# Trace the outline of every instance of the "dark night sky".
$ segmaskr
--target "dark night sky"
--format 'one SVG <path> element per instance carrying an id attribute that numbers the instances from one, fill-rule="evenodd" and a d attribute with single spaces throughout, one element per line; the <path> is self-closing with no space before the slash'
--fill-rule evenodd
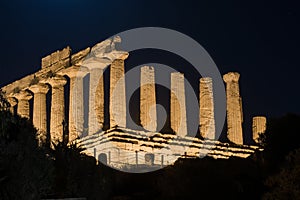
<path id="1" fill-rule="evenodd" d="M 269 117 L 282 115 L 288 112 L 300 113 L 299 70 L 299 46 L 300 42 L 299 15 L 299 6 L 296 0 L 241 1 L 222 0 L 218 1 L 182 1 L 170 0 L 166 1 L 116 0 L 112 1 L 68 0 L 19 1 L 13 0 L 2 0 L 0 4 L 1 25 L 0 40 L 1 44 L 0 57 L 1 61 L 0 86 L 3 86 L 15 80 L 40 69 L 40 58 L 56 50 L 61 49 L 68 45 L 76 52 L 105 39 L 119 32 L 138 27 L 149 26 L 156 26 L 174 29 L 190 36 L 200 43 L 208 52 L 214 60 L 222 74 L 231 71 L 238 71 L 242 75 L 240 79 L 244 110 L 249 121 L 251 116 L 265 114 Z"/>

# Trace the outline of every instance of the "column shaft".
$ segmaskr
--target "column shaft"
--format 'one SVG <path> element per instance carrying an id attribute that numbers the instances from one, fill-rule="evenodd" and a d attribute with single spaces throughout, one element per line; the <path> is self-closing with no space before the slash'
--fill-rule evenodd
<path id="1" fill-rule="evenodd" d="M 156 131 L 157 125 L 156 101 L 155 83 L 155 80 L 154 67 L 145 66 L 141 68 L 141 76 L 140 97 L 140 117 L 141 125 L 147 130 L 152 131 Z"/>
<path id="2" fill-rule="evenodd" d="M 203 138 L 215 139 L 215 126 L 214 111 L 214 107 L 213 90 L 212 79 L 207 77 L 200 79 L 199 104 L 200 104 L 199 115 L 200 133 Z"/>
<path id="3" fill-rule="evenodd" d="M 185 90 L 184 83 L 184 74 L 176 72 L 177 73 L 171 73 L 171 100 L 170 115 L 171 127 L 176 134 L 183 137 L 187 135 L 187 131 L 186 110 Z"/>
<path id="4" fill-rule="evenodd" d="M 90 69 L 90 79 L 89 100 L 89 135 L 91 135 L 102 130 L 104 123 L 104 84 L 103 73 L 103 69 L 99 68 L 94 68 Z"/>
<path id="5" fill-rule="evenodd" d="M 46 102 L 46 95 L 49 89 L 47 85 L 42 84 L 38 84 L 38 85 L 31 86 L 29 89 L 34 93 L 33 112 L 33 125 L 37 128 L 38 132 L 38 133 L 37 137 L 40 144 L 45 144 L 47 137 L 47 121 Z"/>
<path id="6" fill-rule="evenodd" d="M 124 60 L 120 59 L 117 59 L 112 62 L 110 70 L 110 123 L 110 127 L 118 126 L 122 127 L 126 127 L 126 102 L 125 89 L 124 64 Z"/>
<path id="7" fill-rule="evenodd" d="M 260 134 L 264 134 L 266 130 L 266 117 L 262 116 L 255 116 L 257 117 L 253 117 L 252 124 L 253 140 L 257 143 L 259 143 L 259 138 Z"/>
<path id="8" fill-rule="evenodd" d="M 61 77 L 52 77 L 49 83 L 51 84 L 52 88 L 52 92 L 51 111 L 50 128 L 50 132 L 51 142 L 56 143 L 59 141 L 62 142 L 64 138 L 64 128 L 63 123 L 65 120 L 65 103 L 64 90 L 64 86 L 67 82 L 65 78 Z"/>
<path id="9" fill-rule="evenodd" d="M 69 142 L 73 141 L 82 135 L 84 127 L 84 107 L 83 86 L 83 77 L 73 77 L 71 78 L 70 79 L 70 95 L 69 100 L 70 98 L 69 111 Z"/>
<path id="10" fill-rule="evenodd" d="M 230 72 L 230 73 L 224 75 L 223 78 L 226 83 L 226 92 L 227 98 L 226 96 L 227 104 L 227 124 L 228 128 L 227 132 L 228 134 L 227 136 L 230 141 L 236 144 L 243 144 L 243 136 L 242 125 L 243 119 L 242 108 L 242 104 L 239 89 L 239 85 L 238 81 L 240 76 L 238 73 L 234 72 Z"/>

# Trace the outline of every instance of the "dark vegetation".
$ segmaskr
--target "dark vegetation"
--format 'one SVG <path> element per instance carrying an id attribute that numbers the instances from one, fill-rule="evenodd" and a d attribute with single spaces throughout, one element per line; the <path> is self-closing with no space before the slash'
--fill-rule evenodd
<path id="1" fill-rule="evenodd" d="M 161 170 L 149 173 L 137 174 L 122 173 L 97 163 L 95 159 L 82 153 L 82 148 L 75 145 L 68 146 L 63 143 L 58 143 L 53 150 L 46 146 L 38 146 L 35 136 L 36 131 L 31 122 L 18 116 L 14 116 L 8 111 L 9 105 L 0 94 L 0 199 L 28 199 L 82 197 L 90 199 L 226 199 L 300 199 L 300 116 L 290 114 L 278 119 L 273 119 L 268 122 L 268 128 L 265 136 L 260 138 L 266 151 L 256 153 L 252 156 L 246 159 L 233 158 L 228 160 L 216 160 L 208 157 L 201 159 L 180 159 L 173 166 L 169 166 Z"/>

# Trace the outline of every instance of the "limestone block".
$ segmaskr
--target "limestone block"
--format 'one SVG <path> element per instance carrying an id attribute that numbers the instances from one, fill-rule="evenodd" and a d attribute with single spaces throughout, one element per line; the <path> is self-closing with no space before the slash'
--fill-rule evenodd
<path id="1" fill-rule="evenodd" d="M 51 66 L 51 55 L 49 55 L 43 58 L 42 59 L 42 68 L 46 68 L 50 66 Z"/>
<path id="2" fill-rule="evenodd" d="M 145 129 L 153 132 L 156 131 L 157 125 L 156 101 L 155 83 L 155 79 L 154 68 L 155 67 L 145 66 L 141 68 L 141 76 L 140 97 L 140 118 L 141 124 Z"/>
<path id="3" fill-rule="evenodd" d="M 59 60 L 62 60 L 70 57 L 71 53 L 71 49 L 68 45 L 67 47 L 63 49 L 60 51 L 59 50 L 59 54 L 58 57 L 59 55 Z"/>
<path id="4" fill-rule="evenodd" d="M 267 121 L 265 116 L 257 116 L 253 117 L 252 123 L 252 127 L 253 139 L 256 143 L 259 143 L 259 136 L 260 134 L 264 134 L 266 130 L 266 125 Z"/>
<path id="5" fill-rule="evenodd" d="M 200 105 L 199 112 L 199 116 L 200 124 L 199 122 L 200 128 L 200 133 L 203 138 L 215 139 L 215 128 L 214 109 L 213 88 L 212 79 L 208 77 L 206 77 L 200 79 L 199 103 Z"/>
<path id="6" fill-rule="evenodd" d="M 89 47 L 77 53 L 72 55 L 71 58 L 71 64 L 74 65 L 81 65 L 82 63 L 82 61 L 85 57 L 86 56 L 90 53 L 90 49 Z"/>
<path id="7" fill-rule="evenodd" d="M 227 111 L 227 124 L 228 128 L 227 132 L 227 136 L 230 141 L 237 144 L 243 144 L 243 137 L 242 124 L 243 120 L 242 105 L 239 89 L 239 83 L 238 83 L 240 75 L 236 72 L 231 72 L 224 75 L 223 78 L 226 84 L 226 89 Z"/>
<path id="8" fill-rule="evenodd" d="M 177 135 L 182 136 L 186 136 L 187 134 L 187 130 L 186 109 L 185 91 L 184 82 L 184 74 L 177 72 L 173 73 L 171 73 L 171 91 L 170 97 L 171 95 L 170 117 L 171 127 Z"/>
<path id="9" fill-rule="evenodd" d="M 50 67 L 50 66 L 55 64 L 59 62 L 64 60 L 63 64 L 64 63 L 66 62 L 66 59 L 69 63 L 71 52 L 71 51 L 70 47 L 67 47 L 62 50 L 58 50 L 43 58 L 42 59 L 42 69 Z"/>

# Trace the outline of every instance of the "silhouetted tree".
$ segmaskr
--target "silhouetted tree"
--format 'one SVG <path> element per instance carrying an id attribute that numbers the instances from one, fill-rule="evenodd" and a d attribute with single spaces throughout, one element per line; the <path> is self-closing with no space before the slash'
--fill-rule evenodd
<path id="1" fill-rule="evenodd" d="M 273 200 L 298 199 L 300 198 L 300 149 L 291 152 L 286 158 L 286 162 L 284 166 L 278 174 L 271 176 L 266 180 L 266 184 L 269 188 L 269 190 L 263 197 L 263 199 L 268 200 Z"/>
<path id="2" fill-rule="evenodd" d="M 2 107 L 0 114 L 0 189 L 0 199 L 39 199 L 51 190 L 52 181 L 51 178 L 51 173 L 53 168 L 51 158 L 47 156 L 44 150 L 38 147 L 38 144 L 36 138 L 36 130 L 31 123 L 27 119 L 12 115 L 6 108 Z M 0 93 L 1 106 L 3 106 L 3 97 Z"/>

